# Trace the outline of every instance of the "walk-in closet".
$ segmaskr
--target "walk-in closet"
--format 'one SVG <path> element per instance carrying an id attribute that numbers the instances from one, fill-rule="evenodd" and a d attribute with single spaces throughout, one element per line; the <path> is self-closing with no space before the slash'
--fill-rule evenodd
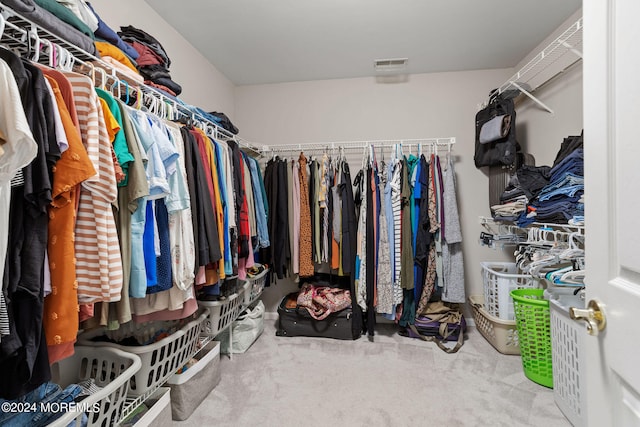
<path id="1" fill-rule="evenodd" d="M 640 426 L 640 380 L 633 362 L 639 336 L 640 236 L 636 226 L 639 147 L 634 137 L 640 87 L 636 77 L 639 3 L 630 0 L 488 1 L 380 0 L 331 1 L 0 0 L 0 426 L 326 426 Z"/>

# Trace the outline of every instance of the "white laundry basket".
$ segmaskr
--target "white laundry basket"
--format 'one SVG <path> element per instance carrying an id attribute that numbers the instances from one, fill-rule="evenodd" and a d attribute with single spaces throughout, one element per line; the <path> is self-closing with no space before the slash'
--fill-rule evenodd
<path id="1" fill-rule="evenodd" d="M 197 347 L 204 322 L 209 314 L 208 308 L 200 308 L 195 314 L 181 321 L 161 322 L 149 322 L 138 324 L 131 322 L 117 331 L 107 331 L 97 330 L 81 335 L 79 339 L 83 344 L 93 346 L 99 351 L 103 348 L 112 347 L 138 355 L 142 362 L 142 368 L 132 377 L 129 392 L 129 397 L 137 397 L 150 394 L 163 384 L 197 352 Z M 121 345 L 110 342 L 92 341 L 97 337 L 105 334 L 119 340 L 129 336 L 152 336 L 160 331 L 171 331 L 166 337 L 147 345 L 139 346 L 131 346 Z M 127 407 L 125 412 L 132 408 Z"/>
<path id="2" fill-rule="evenodd" d="M 553 288 L 545 290 L 545 296 L 549 299 L 550 307 L 550 314 L 553 368 L 554 400 L 563 413 L 575 427 L 586 426 L 586 412 L 585 366 L 584 341 L 586 337 L 586 331 L 584 325 L 571 319 L 569 313 L 569 307 L 584 308 L 584 299 L 581 294 L 574 295 L 575 288 Z"/>
<path id="3" fill-rule="evenodd" d="M 231 324 L 240 314 L 244 300 L 245 288 L 246 282 L 243 286 L 239 287 L 238 292 L 227 297 L 226 299 L 217 301 L 203 301 L 199 300 L 198 303 L 201 307 L 206 307 L 210 313 L 204 325 L 203 334 L 213 337 L 215 337 L 231 325 Z"/>
<path id="4" fill-rule="evenodd" d="M 136 355 L 113 348 L 100 348 L 85 346 L 76 346 L 73 355 L 57 362 L 52 365 L 52 381 L 64 387 L 70 384 L 76 383 L 92 378 L 101 389 L 80 402 L 78 408 L 87 409 L 87 426 L 109 426 L 114 425 L 119 421 L 126 402 L 130 379 L 141 367 L 141 359 Z M 48 425 L 51 427 L 82 426 L 83 412 L 69 412 Z"/>
<path id="5" fill-rule="evenodd" d="M 515 263 L 501 262 L 481 262 L 484 290 L 484 309 L 491 315 L 503 320 L 515 320 L 513 301 L 510 294 L 511 290 L 527 288 L 540 288 L 539 282 L 532 277 L 528 275 L 518 273 L 518 269 Z"/>

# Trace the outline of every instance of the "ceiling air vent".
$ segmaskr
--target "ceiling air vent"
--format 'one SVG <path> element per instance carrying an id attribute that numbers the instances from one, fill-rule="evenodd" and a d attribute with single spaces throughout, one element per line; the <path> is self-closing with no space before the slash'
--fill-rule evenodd
<path id="1" fill-rule="evenodd" d="M 379 59 L 374 61 L 374 67 L 375 71 L 380 72 L 395 72 L 404 70 L 408 61 L 408 58 L 396 58 L 392 59 Z"/>

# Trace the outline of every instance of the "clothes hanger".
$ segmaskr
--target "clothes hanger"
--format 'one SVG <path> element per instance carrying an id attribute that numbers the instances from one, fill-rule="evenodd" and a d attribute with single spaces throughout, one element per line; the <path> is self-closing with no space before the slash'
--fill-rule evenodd
<path id="1" fill-rule="evenodd" d="M 140 110 L 142 106 L 143 96 L 142 90 L 138 88 L 138 89 L 136 92 L 136 99 L 135 108 L 138 110 Z"/>
<path id="2" fill-rule="evenodd" d="M 45 64 L 51 68 L 54 68 L 53 63 L 54 61 L 52 52 L 53 50 L 52 44 L 49 40 L 45 39 L 41 39 L 39 45 L 40 50 L 41 50 L 47 54 L 48 62 Z"/>
<path id="3" fill-rule="evenodd" d="M 50 42 L 51 48 L 51 53 L 53 61 L 52 68 L 56 69 L 58 66 L 58 48 L 56 44 L 52 42 Z"/>
<path id="4" fill-rule="evenodd" d="M 105 85 L 105 89 L 109 91 L 113 96 L 118 98 L 119 99 L 120 98 L 116 96 L 115 89 L 115 84 L 117 83 L 117 79 L 113 78 L 113 76 L 112 75 L 105 72 L 105 79 L 106 77 Z"/>
<path id="5" fill-rule="evenodd" d="M 106 86 L 108 81 L 108 77 L 106 71 L 101 67 L 96 67 L 96 71 L 97 71 L 100 77 L 100 79 L 99 88 L 105 91 L 107 90 Z"/>
<path id="6" fill-rule="evenodd" d="M 87 65 L 89 68 L 90 69 L 89 74 L 89 78 L 91 79 L 92 83 L 93 86 L 96 87 L 96 81 L 95 70 L 95 66 L 91 63 L 87 63 Z"/>
<path id="7" fill-rule="evenodd" d="M 124 99 L 125 104 L 129 105 L 130 98 L 129 89 L 129 85 L 127 81 L 125 80 L 119 80 L 119 88 L 121 83 L 125 85 L 125 101 Z"/>
<path id="8" fill-rule="evenodd" d="M 6 25 L 6 19 L 3 14 L 0 14 L 0 36 L 1 38 L 3 34 L 4 36 L 4 32 Z"/>
<path id="9" fill-rule="evenodd" d="M 68 67 L 69 57 L 70 53 L 63 47 L 59 45 L 56 44 L 55 47 L 57 52 L 58 60 L 58 69 L 62 70 L 63 71 L 69 71 Z"/>
<path id="10" fill-rule="evenodd" d="M 40 53 L 40 40 L 38 35 L 35 30 L 30 30 L 27 34 L 27 49 L 28 47 L 27 56 L 28 59 L 34 62 L 38 62 Z"/>
<path id="11" fill-rule="evenodd" d="M 76 60 L 75 56 L 68 50 L 64 49 L 66 56 L 65 70 L 70 72 L 73 71 L 74 63 L 75 65 Z"/>

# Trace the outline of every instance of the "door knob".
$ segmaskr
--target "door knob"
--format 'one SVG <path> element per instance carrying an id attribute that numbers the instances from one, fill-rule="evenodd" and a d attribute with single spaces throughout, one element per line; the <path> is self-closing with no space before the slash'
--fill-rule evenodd
<path id="1" fill-rule="evenodd" d="M 579 309 L 574 307 L 570 307 L 569 312 L 571 319 L 576 320 L 581 320 L 586 322 L 588 334 L 596 336 L 606 328 L 606 320 L 602 305 L 601 303 L 596 300 L 590 300 L 586 309 Z"/>

